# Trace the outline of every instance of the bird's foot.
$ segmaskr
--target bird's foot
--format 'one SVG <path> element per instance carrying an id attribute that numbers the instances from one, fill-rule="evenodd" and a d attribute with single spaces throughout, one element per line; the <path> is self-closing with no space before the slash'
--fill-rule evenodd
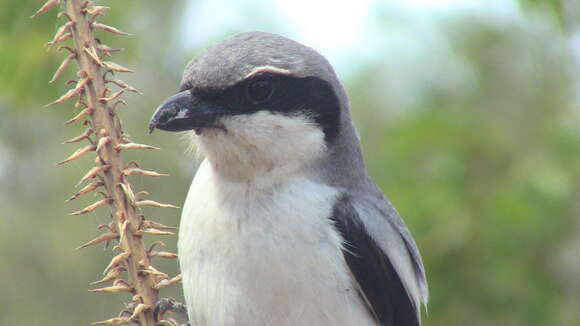
<path id="1" fill-rule="evenodd" d="M 154 316 L 155 320 L 159 325 L 176 326 L 191 326 L 191 325 L 188 319 L 187 310 L 186 306 L 172 298 L 163 298 L 159 299 L 155 305 L 154 312 Z M 166 318 L 164 314 L 170 312 L 178 316 L 178 320 L 186 321 L 184 323 L 180 323 L 175 319 L 170 317 Z"/>

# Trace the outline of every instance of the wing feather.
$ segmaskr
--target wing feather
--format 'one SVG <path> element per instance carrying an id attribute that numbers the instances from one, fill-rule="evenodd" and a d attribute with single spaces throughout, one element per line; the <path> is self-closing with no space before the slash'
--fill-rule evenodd
<path id="1" fill-rule="evenodd" d="M 358 286 L 359 295 L 379 325 L 384 326 L 420 326 L 419 308 L 414 299 L 408 292 L 397 271 L 390 259 L 367 231 L 363 222 L 348 196 L 344 195 L 335 204 L 331 218 L 334 222 L 337 229 L 343 238 L 344 244 L 343 256 Z M 412 254 L 406 253 L 413 260 Z"/>

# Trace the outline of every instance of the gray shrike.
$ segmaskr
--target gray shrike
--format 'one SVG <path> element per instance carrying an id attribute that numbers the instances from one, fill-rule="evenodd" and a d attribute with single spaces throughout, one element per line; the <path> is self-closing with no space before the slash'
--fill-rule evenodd
<path id="1" fill-rule="evenodd" d="M 190 321 L 193 326 L 398 326 L 420 325 L 420 309 L 427 301 L 428 291 L 424 268 L 417 246 L 399 214 L 366 172 L 358 135 L 351 119 L 347 96 L 331 65 L 315 50 L 281 36 L 260 32 L 236 35 L 212 46 L 188 65 L 183 75 L 180 92 L 168 98 L 152 116 L 149 127 L 170 131 L 190 131 L 194 143 L 205 157 L 195 176 L 185 202 L 180 223 L 178 246 L 184 293 Z"/>

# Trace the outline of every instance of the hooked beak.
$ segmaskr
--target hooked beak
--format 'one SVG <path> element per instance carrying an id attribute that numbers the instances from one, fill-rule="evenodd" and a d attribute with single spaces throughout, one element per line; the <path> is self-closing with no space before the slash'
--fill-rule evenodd
<path id="1" fill-rule="evenodd" d="M 149 132 L 152 133 L 156 128 L 167 131 L 184 131 L 194 129 L 198 131 L 204 128 L 209 128 L 216 127 L 216 120 L 227 112 L 223 109 L 207 103 L 192 95 L 190 91 L 186 90 L 176 94 L 170 97 L 161 104 L 156 110 L 149 122 Z"/>

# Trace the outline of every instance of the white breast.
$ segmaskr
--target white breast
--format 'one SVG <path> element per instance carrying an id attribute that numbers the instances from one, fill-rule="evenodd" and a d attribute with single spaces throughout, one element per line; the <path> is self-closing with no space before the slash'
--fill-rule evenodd
<path id="1" fill-rule="evenodd" d="M 182 215 L 179 238 L 179 251 L 185 297 L 193 326 L 376 326 L 358 299 L 341 252 L 341 240 L 328 218 L 337 192 L 331 188 L 314 183 L 302 176 L 296 176 L 277 186 L 266 189 L 258 189 L 249 182 L 239 183 L 224 180 L 217 176 L 208 162 L 204 160 L 189 191 Z"/>

